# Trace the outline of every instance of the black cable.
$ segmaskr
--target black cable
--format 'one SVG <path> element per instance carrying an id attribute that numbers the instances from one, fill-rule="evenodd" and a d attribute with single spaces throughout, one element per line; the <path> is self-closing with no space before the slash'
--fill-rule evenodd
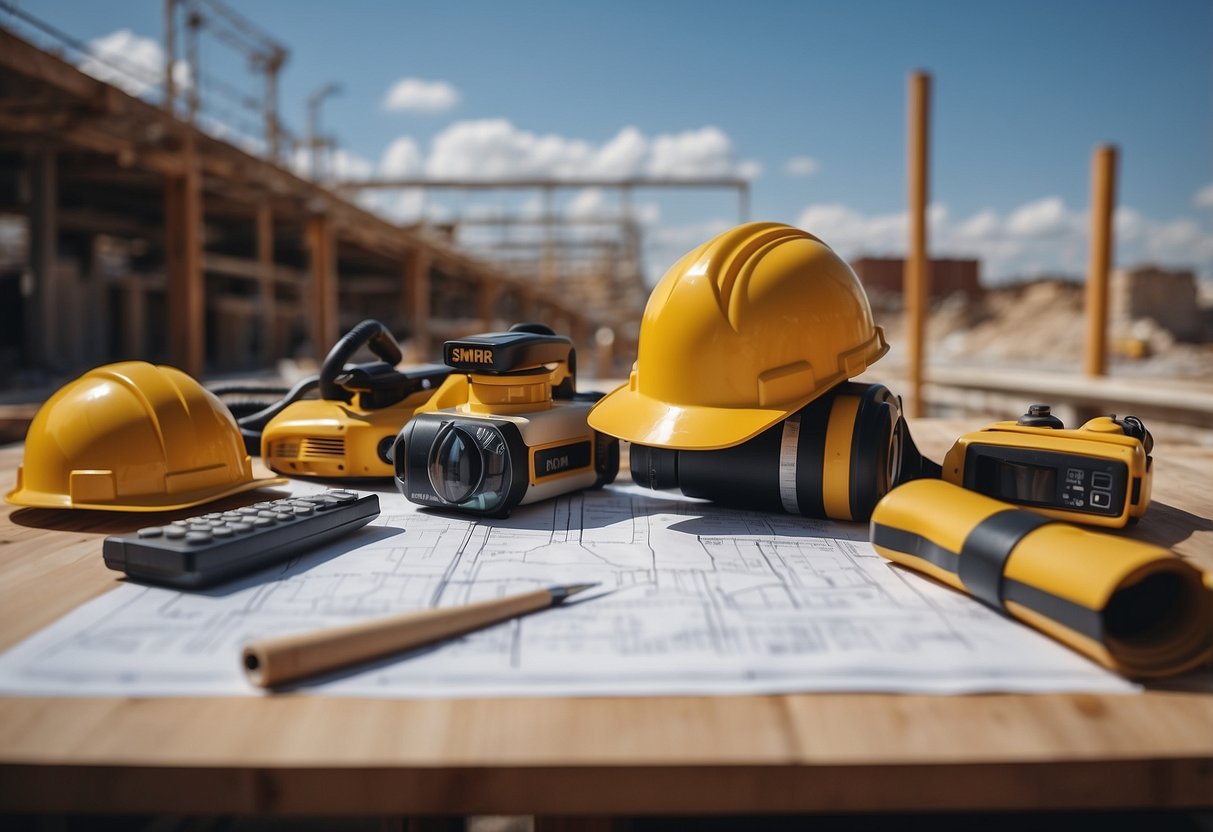
<path id="1" fill-rule="evenodd" d="M 260 430 L 271 419 L 283 410 L 290 404 L 298 400 L 319 386 L 319 375 L 313 375 L 304 378 L 295 384 L 282 398 L 258 411 L 238 419 L 238 423 L 243 427 L 254 428 Z"/>
<path id="2" fill-rule="evenodd" d="M 390 365 L 396 366 L 403 357 L 397 342 L 385 325 L 375 319 L 367 319 L 358 324 L 339 340 L 325 358 L 319 376 L 320 396 L 326 400 L 350 402 L 354 395 L 336 383 L 335 378 L 343 372 L 347 361 L 364 343 L 378 357 Z"/>

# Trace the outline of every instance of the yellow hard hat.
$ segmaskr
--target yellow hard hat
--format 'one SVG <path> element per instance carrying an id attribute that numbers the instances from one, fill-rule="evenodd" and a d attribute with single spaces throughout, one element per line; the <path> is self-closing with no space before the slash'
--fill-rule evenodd
<path id="1" fill-rule="evenodd" d="M 79 508 L 124 511 L 157 511 L 184 508 L 262 486 L 286 483 L 282 478 L 255 479 L 237 424 L 225 405 L 190 376 L 174 368 L 133 361 L 100 366 L 61 388 L 39 409 L 27 434 L 23 464 L 18 470 L 17 487 L 5 497 L 16 505 L 50 508 Z"/>
<path id="2" fill-rule="evenodd" d="M 840 382 L 857 375 L 888 351 L 882 329 L 874 324 L 867 296 L 851 268 L 821 240 L 799 229 L 770 221 L 739 225 L 689 252 L 669 269 L 650 295 L 641 324 L 638 357 L 627 384 L 606 395 L 590 412 L 589 425 L 601 432 L 644 445 L 685 450 L 711 450 L 738 445 L 798 410 Z"/>

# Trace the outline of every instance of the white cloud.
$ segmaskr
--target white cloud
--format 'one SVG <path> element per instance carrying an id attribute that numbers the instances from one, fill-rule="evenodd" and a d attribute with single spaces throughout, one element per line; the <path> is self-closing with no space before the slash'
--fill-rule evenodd
<path id="1" fill-rule="evenodd" d="M 738 163 L 737 168 L 736 175 L 748 180 L 753 180 L 762 176 L 764 169 L 763 165 L 759 162 L 755 160 L 745 160 Z"/>
<path id="2" fill-rule="evenodd" d="M 620 178 L 631 175 L 643 168 L 649 149 L 649 142 L 635 126 L 627 126 L 596 152 L 587 169 L 587 175 L 605 178 Z"/>
<path id="3" fill-rule="evenodd" d="M 1199 190 L 1193 197 L 1193 207 L 1206 208 L 1213 209 L 1213 183 L 1210 183 Z"/>
<path id="4" fill-rule="evenodd" d="M 428 80 L 410 77 L 401 79 L 394 83 L 385 95 L 382 105 L 384 110 L 432 113 L 448 111 L 458 105 L 461 97 L 459 92 L 450 82 L 439 80 Z"/>
<path id="5" fill-rule="evenodd" d="M 601 178 L 611 179 L 644 176 L 678 178 L 713 176 L 756 176 L 761 170 L 753 162 L 738 162 L 729 137 L 714 125 L 675 134 L 660 134 L 649 138 L 630 125 L 602 145 L 555 134 L 541 135 L 517 128 L 508 120 L 499 118 L 456 122 L 436 136 L 424 164 L 425 175 L 436 178 L 469 177 L 499 179 L 528 177 Z"/>
<path id="6" fill-rule="evenodd" d="M 1136 242 L 1142 239 L 1146 232 L 1148 223 L 1145 217 L 1139 212 L 1134 209 L 1125 206 L 1121 206 L 1116 209 L 1114 216 L 1114 239 L 1124 243 Z"/>
<path id="7" fill-rule="evenodd" d="M 351 152 L 339 148 L 329 154 L 325 170 L 327 176 L 337 181 L 357 180 L 371 178 L 375 171 L 374 163 Z"/>
<path id="8" fill-rule="evenodd" d="M 831 203 L 811 205 L 799 215 L 796 225 L 818 237 L 845 256 L 856 256 L 865 254 L 878 255 L 900 250 L 904 248 L 907 232 L 906 212 L 871 215 L 865 215 L 842 204 Z"/>
<path id="9" fill-rule="evenodd" d="M 405 136 L 393 141 L 384 153 L 379 166 L 380 174 L 386 177 L 408 178 L 418 176 L 422 169 L 422 162 L 421 153 L 415 141 L 411 137 Z"/>
<path id="10" fill-rule="evenodd" d="M 565 210 L 569 216 L 577 218 L 586 218 L 604 214 L 606 201 L 602 189 L 598 188 L 589 188 L 578 191 L 569 201 Z"/>
<path id="11" fill-rule="evenodd" d="M 1089 246 L 1088 216 L 1083 212 L 1071 211 L 1060 198 L 1053 196 L 1025 203 L 1003 216 L 989 207 L 967 217 L 953 219 L 943 204 L 930 206 L 929 248 L 938 257 L 978 257 L 981 261 L 985 280 L 995 282 L 1009 278 L 1065 274 L 1080 276 L 1085 272 Z M 1171 268 L 1192 268 L 1205 277 L 1213 277 L 1213 233 L 1191 219 L 1156 221 L 1129 206 L 1120 206 L 1115 216 L 1116 263 L 1128 266 L 1148 262 Z M 907 224 L 905 212 L 866 214 L 841 204 L 816 204 L 803 209 L 796 224 L 819 237 L 849 260 L 864 256 L 903 256 L 906 249 Z"/>
<path id="12" fill-rule="evenodd" d="M 90 53 L 79 62 L 80 70 L 98 79 L 115 85 L 132 95 L 143 96 L 158 88 L 163 83 L 165 54 L 156 40 L 139 36 L 128 29 L 121 29 L 88 42 Z M 180 59 L 174 63 L 173 80 L 180 89 L 188 88 L 192 81 L 188 65 Z"/>
<path id="13" fill-rule="evenodd" d="M 374 163 L 356 154 L 341 148 L 329 151 L 323 157 L 321 168 L 321 179 L 335 181 L 346 181 L 372 178 L 376 169 Z M 294 152 L 288 161 L 291 167 L 297 175 L 310 178 L 312 171 L 311 156 L 308 148 L 300 146 L 295 148 Z"/>
<path id="14" fill-rule="evenodd" d="M 650 143 L 650 154 L 646 172 L 651 176 L 664 177 L 728 176 L 738 172 L 738 167 L 734 159 L 731 143 L 727 135 L 717 127 L 707 126 L 698 130 L 656 136 Z"/>
<path id="15" fill-rule="evenodd" d="M 1061 197 L 1049 196 L 1021 206 L 1011 213 L 1006 224 L 1007 231 L 1014 236 L 1033 238 L 1059 236 L 1072 230 L 1073 218 L 1066 209 Z"/>
<path id="16" fill-rule="evenodd" d="M 806 156 L 798 156 L 788 159 L 784 166 L 784 172 L 791 176 L 810 176 L 819 170 L 819 164 L 816 159 Z"/>

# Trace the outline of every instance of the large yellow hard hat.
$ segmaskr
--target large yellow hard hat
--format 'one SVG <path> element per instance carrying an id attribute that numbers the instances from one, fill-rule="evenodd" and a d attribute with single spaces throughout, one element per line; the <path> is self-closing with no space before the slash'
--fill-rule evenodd
<path id="1" fill-rule="evenodd" d="M 638 358 L 627 384 L 607 395 L 593 408 L 588 421 L 595 430 L 643 445 L 684 450 L 708 450 L 736 446 L 792 414 L 840 382 L 859 374 L 889 350 L 880 327 L 874 325 L 867 296 L 851 268 L 821 240 L 799 229 L 778 223 L 758 222 L 737 226 L 691 251 L 671 267 L 650 295 L 640 328 Z"/>
<path id="2" fill-rule="evenodd" d="M 285 483 L 283 478 L 255 479 L 237 424 L 222 403 L 190 376 L 174 368 L 133 361 L 100 366 L 61 388 L 39 409 L 27 434 L 23 466 L 18 469 L 17 488 L 6 496 L 11 504 L 49 508 L 80 508 L 125 511 L 152 511 L 180 509 L 262 486 Z"/>

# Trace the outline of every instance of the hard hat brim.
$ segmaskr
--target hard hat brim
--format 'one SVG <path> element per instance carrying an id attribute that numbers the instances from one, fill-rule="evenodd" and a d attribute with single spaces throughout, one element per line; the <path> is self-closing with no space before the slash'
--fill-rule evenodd
<path id="1" fill-rule="evenodd" d="M 245 481 L 218 491 L 192 492 L 147 495 L 140 497 L 138 502 L 114 503 L 105 502 L 99 503 L 73 501 L 69 495 L 49 493 L 20 488 L 6 494 L 5 500 L 11 504 L 26 507 L 56 509 L 82 509 L 127 512 L 146 512 L 169 511 L 197 506 L 240 493 L 260 488 L 287 484 L 288 480 L 283 477 L 269 477 Z"/>
<path id="2" fill-rule="evenodd" d="M 651 398 L 631 389 L 625 384 L 603 397 L 594 407 L 588 417 L 589 425 L 599 432 L 634 443 L 653 447 L 682 450 L 716 450 L 735 446 L 748 440 L 802 408 L 825 391 L 816 392 L 805 399 L 765 408 L 725 408 L 702 406 L 679 406 Z"/>

